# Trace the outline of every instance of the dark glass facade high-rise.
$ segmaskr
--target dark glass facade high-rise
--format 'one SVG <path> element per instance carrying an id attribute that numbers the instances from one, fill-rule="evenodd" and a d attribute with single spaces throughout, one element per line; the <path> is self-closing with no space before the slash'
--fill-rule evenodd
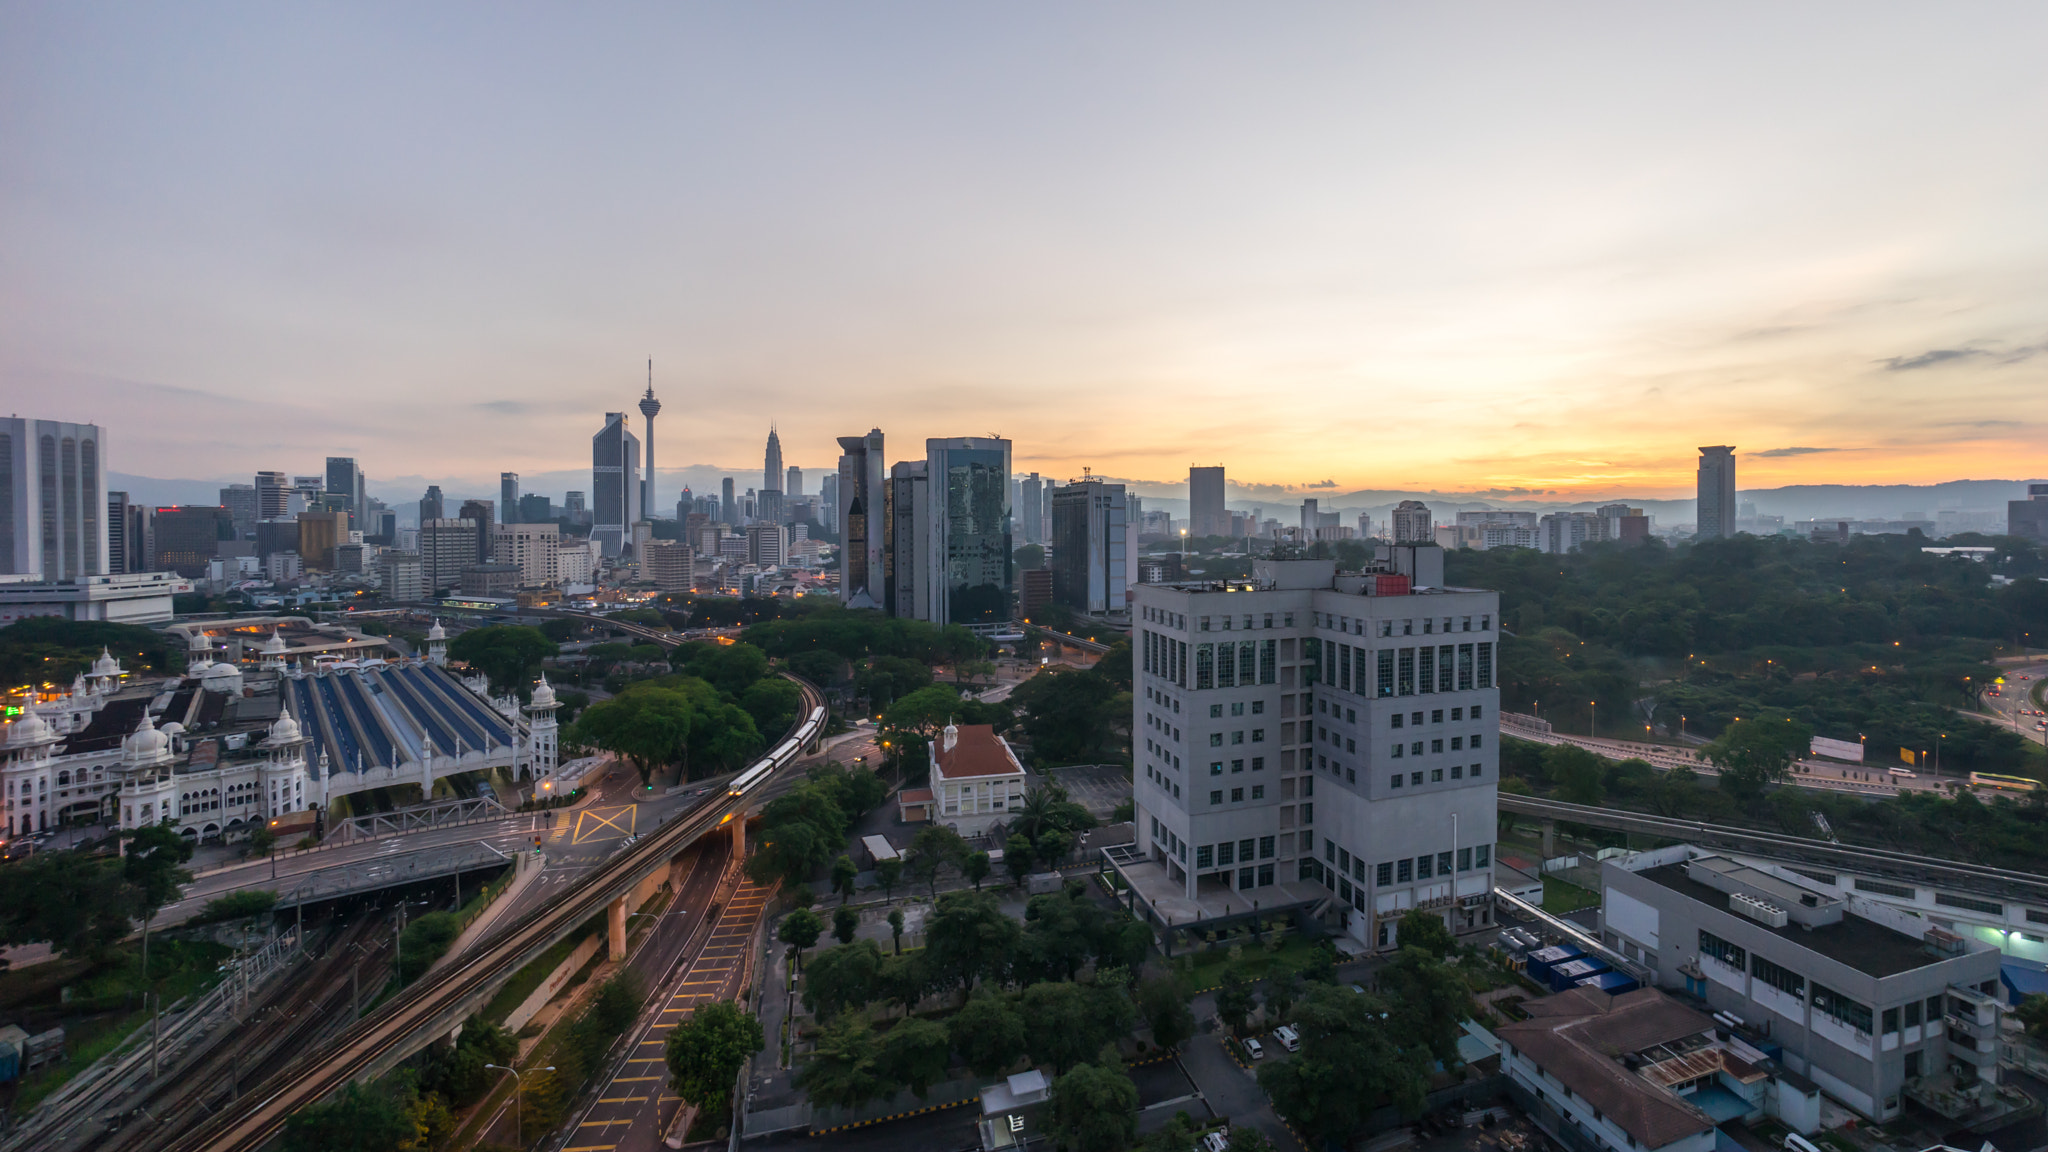
<path id="1" fill-rule="evenodd" d="M 842 452 L 838 462 L 837 513 L 842 536 L 840 600 L 850 607 L 884 608 L 886 603 L 885 540 L 887 535 L 884 448 L 884 434 L 877 428 L 865 435 L 838 437 Z M 731 480 L 725 490 L 730 501 Z"/>
<path id="2" fill-rule="evenodd" d="M 1007 439 L 968 437 L 927 440 L 927 472 L 932 521 L 931 544 L 934 594 L 944 589 L 944 616 L 935 623 L 990 624 L 1011 620 L 1014 578 L 1010 524 L 1010 443 Z"/>
<path id="3" fill-rule="evenodd" d="M 625 413 L 606 413 L 604 427 L 593 437 L 592 538 L 598 542 L 605 558 L 616 558 L 631 540 L 632 524 L 642 517 L 638 502 L 641 490 L 638 480 L 639 462 L 639 440 L 630 431 Z"/>

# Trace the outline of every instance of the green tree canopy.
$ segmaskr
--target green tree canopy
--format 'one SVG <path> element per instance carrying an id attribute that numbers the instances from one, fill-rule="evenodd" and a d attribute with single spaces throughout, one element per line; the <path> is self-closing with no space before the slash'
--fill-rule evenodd
<path id="1" fill-rule="evenodd" d="M 1157 1046 L 1173 1050 L 1194 1035 L 1196 1025 L 1192 1012 L 1176 981 L 1170 977 L 1155 977 L 1144 982 L 1139 993 L 1139 1008 Z"/>
<path id="2" fill-rule="evenodd" d="M 1456 941 L 1440 914 L 1427 909 L 1412 909 L 1404 915 L 1398 923 L 1398 941 L 1403 948 L 1415 947 L 1440 960 L 1456 949 Z"/>
<path id="3" fill-rule="evenodd" d="M 1024 1057 L 1027 1051 L 1026 1025 L 1023 1018 L 1007 997 L 985 988 L 971 997 L 963 1008 L 947 1021 L 952 1047 L 976 1075 L 985 1078 L 998 1075 Z"/>
<path id="4" fill-rule="evenodd" d="M 808 1060 L 799 1068 L 795 1080 L 814 1104 L 851 1110 L 892 1090 L 880 1071 L 881 1048 L 866 1017 L 859 1013 L 843 1013 L 825 1025 Z"/>
<path id="5" fill-rule="evenodd" d="M 671 1077 L 671 1085 L 680 1098 L 702 1109 L 722 1114 L 733 1090 L 739 1070 L 750 1056 L 764 1049 L 765 1036 L 760 1022 L 729 1001 L 710 1001 L 697 1006 L 685 1020 L 670 1031 L 665 1041 L 665 1062 Z"/>
<path id="6" fill-rule="evenodd" d="M 877 981 L 883 958 L 873 941 L 859 941 L 820 951 L 806 964 L 803 977 L 804 1002 L 809 1010 L 823 1017 L 829 1017 L 846 1008 L 863 1006 L 877 997 Z"/>
<path id="7" fill-rule="evenodd" d="M 936 978 L 969 989 L 978 978 L 1000 981 L 1006 977 L 1011 956 L 1016 954 L 1022 933 L 1015 920 L 1002 913 L 991 894 L 971 891 L 955 891 L 939 896 L 925 923 L 926 955 Z"/>
<path id="8" fill-rule="evenodd" d="M 899 1021 L 884 1037 L 878 1059 L 878 1071 L 885 1081 L 906 1086 L 921 1100 L 926 1097 L 931 1084 L 945 1078 L 950 1056 L 950 1044 L 946 1028 L 936 1022 L 911 1017 Z"/>
<path id="9" fill-rule="evenodd" d="M 1755 806 L 1769 785 L 1784 780 L 1796 760 L 1807 753 L 1813 734 L 1810 727 L 1787 716 L 1737 720 L 1716 740 L 1703 750 L 1718 769 L 1720 786 L 1746 807 Z"/>
<path id="10" fill-rule="evenodd" d="M 1301 1049 L 1291 1059 L 1265 1064 L 1257 1076 L 1279 1112 L 1316 1144 L 1346 1145 L 1359 1133 L 1371 1112 L 1390 1102 L 1412 1117 L 1420 1113 L 1426 1096 L 1429 1067 L 1428 1046 L 1407 1042 L 1393 1021 L 1388 1003 L 1373 995 L 1361 995 L 1329 985 L 1313 986 L 1296 1009 L 1295 1021 L 1302 1038 Z"/>
<path id="11" fill-rule="evenodd" d="M 1058 1078 L 1051 1087 L 1051 1128 L 1061 1147 L 1069 1152 L 1122 1152 L 1136 1140 L 1138 1092 L 1112 1051 L 1096 1064 L 1079 1064 Z"/>
<path id="12" fill-rule="evenodd" d="M 558 654 L 559 646 L 536 627 L 513 625 L 493 625 L 463 631 L 449 643 L 448 655 L 483 673 L 489 680 L 491 690 L 495 695 L 516 694 L 523 700 L 529 699 L 532 682 L 537 676 L 544 660 Z"/>

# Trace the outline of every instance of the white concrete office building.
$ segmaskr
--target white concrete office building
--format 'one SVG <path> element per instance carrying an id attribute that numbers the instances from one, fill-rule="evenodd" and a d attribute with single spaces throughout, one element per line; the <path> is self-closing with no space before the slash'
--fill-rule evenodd
<path id="1" fill-rule="evenodd" d="M 1241 913 L 1255 899 L 1263 909 L 1336 904 L 1345 932 L 1368 949 L 1396 946 L 1396 921 L 1411 908 L 1437 909 L 1457 932 L 1488 924 L 1496 811 L 1498 594 L 1443 586 L 1439 547 L 1385 545 L 1368 572 L 1339 572 L 1332 560 L 1258 561 L 1248 581 L 1141 584 L 1135 590 L 1136 845 L 1117 864 L 1154 917 L 1180 924 Z"/>

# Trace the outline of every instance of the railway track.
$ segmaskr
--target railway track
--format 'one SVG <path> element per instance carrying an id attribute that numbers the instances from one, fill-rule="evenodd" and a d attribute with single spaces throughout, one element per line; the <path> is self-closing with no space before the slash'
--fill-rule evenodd
<path id="1" fill-rule="evenodd" d="M 175 1152 L 253 1152 L 275 1137 L 289 1115 L 328 1096 L 350 1082 L 375 1076 L 450 1029 L 489 997 L 499 984 L 569 931 L 596 914 L 700 836 L 744 815 L 749 794 L 736 789 L 711 795 L 585 875 L 553 903 L 533 911 L 487 937 L 472 952 L 419 979 L 375 1014 L 351 1023 L 337 1035 L 165 1146 Z M 782 744 L 754 768 L 769 765 L 768 772 L 749 771 L 756 789 L 789 765 L 823 729 L 827 713 L 817 687 L 791 676 L 803 691 L 804 711 Z"/>
<path id="2" fill-rule="evenodd" d="M 1849 845 L 1776 833 L 1503 793 L 1498 798 L 1499 809 L 1521 815 L 1558 820 L 1681 841 L 1826 868 L 1946 887 L 1965 893 L 1994 896 L 2048 908 L 2048 876 L 1883 849 Z"/>

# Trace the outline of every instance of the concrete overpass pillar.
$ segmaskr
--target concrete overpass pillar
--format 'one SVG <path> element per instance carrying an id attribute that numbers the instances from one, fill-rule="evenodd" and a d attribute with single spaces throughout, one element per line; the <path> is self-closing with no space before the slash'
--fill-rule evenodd
<path id="1" fill-rule="evenodd" d="M 608 906 L 607 911 L 609 958 L 615 962 L 624 960 L 627 955 L 627 935 L 626 931 L 627 917 L 626 898 L 622 896 L 613 900 Z"/>
<path id="2" fill-rule="evenodd" d="M 1552 819 L 1544 819 L 1541 824 L 1542 840 L 1542 855 L 1547 859 L 1555 856 L 1555 843 L 1556 821 Z"/>
<path id="3" fill-rule="evenodd" d="M 736 815 L 731 824 L 731 846 L 732 858 L 737 862 L 744 861 L 747 852 L 746 831 L 746 818 L 742 815 Z"/>

